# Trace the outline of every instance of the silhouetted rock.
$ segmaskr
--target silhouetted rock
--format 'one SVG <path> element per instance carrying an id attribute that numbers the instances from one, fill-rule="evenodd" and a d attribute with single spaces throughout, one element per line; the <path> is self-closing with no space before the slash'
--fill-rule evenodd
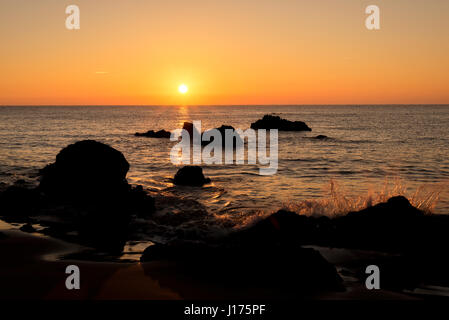
<path id="1" fill-rule="evenodd" d="M 428 232 L 423 228 L 423 224 L 426 219 L 423 212 L 412 206 L 408 200 L 403 196 L 391 197 L 387 202 L 378 204 L 356 212 L 351 212 L 344 216 L 335 219 L 336 236 L 335 241 L 335 245 L 349 247 L 356 247 L 368 249 L 395 251 L 414 246 L 417 241 L 421 241 L 417 235 Z"/>
<path id="2" fill-rule="evenodd" d="M 214 129 L 219 131 L 221 135 L 221 142 L 223 147 L 225 147 L 226 143 L 226 129 L 229 132 L 235 133 L 235 128 L 231 126 L 223 125 L 218 128 Z M 238 143 L 242 145 L 243 147 L 243 141 L 240 136 L 236 134 L 233 138 L 232 141 L 233 149 L 235 149 Z M 202 141 L 202 145 L 207 145 L 213 142 L 215 138 L 211 138 L 211 141 Z M 202 137 L 203 135 L 205 133 L 202 133 Z M 204 131 L 207 132 L 208 130 Z"/>
<path id="3" fill-rule="evenodd" d="M 194 132 L 199 135 L 200 138 L 201 136 L 201 134 L 193 124 L 193 123 L 188 122 L 184 122 L 183 127 L 182 129 L 186 130 L 189 133 L 191 141 L 193 138 Z"/>
<path id="4" fill-rule="evenodd" d="M 62 200 L 70 200 L 78 202 L 83 201 L 96 201 L 101 197 L 113 199 L 117 196 L 124 195 L 129 190 L 129 186 L 126 180 L 126 175 L 130 166 L 121 152 L 105 144 L 91 140 L 86 140 L 74 143 L 61 150 L 57 156 L 55 162 L 45 167 L 41 172 L 41 178 L 39 189 L 47 195 Z"/>
<path id="5" fill-rule="evenodd" d="M 319 135 L 313 138 L 319 140 L 325 140 L 329 138 L 325 135 Z"/>
<path id="6" fill-rule="evenodd" d="M 38 223 L 46 226 L 45 234 L 78 242 L 110 252 L 120 253 L 128 235 L 128 225 L 132 216 L 149 217 L 155 210 L 154 199 L 145 192 L 141 186 L 134 187 L 128 184 L 126 177 L 129 165 L 122 153 L 105 144 L 90 140 L 75 143 L 61 150 L 54 163 L 47 166 L 41 171 L 41 183 L 36 189 L 30 189 L 14 186 L 10 187 L 0 194 L 1 215 L 8 221 L 17 222 Z"/>
<path id="7" fill-rule="evenodd" d="M 17 220 L 17 222 L 22 222 L 26 217 L 31 216 L 35 214 L 37 209 L 41 205 L 42 198 L 37 190 L 18 186 L 10 186 L 0 193 L 0 211 L 2 216 L 9 215 L 14 216 Z"/>
<path id="8" fill-rule="evenodd" d="M 0 240 L 3 240 L 7 238 L 7 237 L 4 233 L 0 232 Z"/>
<path id="9" fill-rule="evenodd" d="M 197 166 L 186 166 L 180 169 L 179 169 L 175 176 L 173 181 L 175 185 L 198 186 L 203 186 L 203 185 L 211 182 L 210 178 L 205 178 L 201 167 Z"/>
<path id="10" fill-rule="evenodd" d="M 321 236 L 326 236 L 325 232 L 332 229 L 332 221 L 327 217 L 310 217 L 296 214 L 296 213 L 284 210 L 279 211 L 256 223 L 250 227 L 232 235 L 233 242 L 247 242 L 268 243 L 276 241 L 280 241 L 303 244 L 319 244 L 321 240 Z"/>
<path id="11" fill-rule="evenodd" d="M 343 290 L 342 282 L 334 266 L 330 264 L 315 250 L 302 248 L 290 243 L 255 244 L 242 242 L 237 245 L 231 245 L 224 239 L 221 245 L 209 245 L 193 242 L 176 242 L 165 245 L 159 244 L 148 247 L 140 258 L 142 262 L 163 260 L 175 261 L 181 270 L 198 281 L 217 282 L 232 286 L 252 285 L 257 284 L 261 287 L 268 286 L 286 290 L 309 291 L 328 289 L 329 290 Z"/>
<path id="12" fill-rule="evenodd" d="M 283 119 L 278 116 L 269 115 L 265 115 L 263 118 L 251 124 L 251 129 L 277 129 L 280 131 L 312 131 L 312 129 L 307 126 L 308 125 L 301 121 L 291 121 Z"/>
<path id="13" fill-rule="evenodd" d="M 160 138 L 170 138 L 171 134 L 170 132 L 165 130 L 161 130 L 157 131 L 157 132 L 153 130 L 149 130 L 148 132 L 142 133 L 137 132 L 136 131 L 135 136 L 141 137 Z"/>
<path id="14" fill-rule="evenodd" d="M 18 229 L 24 232 L 31 233 L 35 233 L 36 231 L 36 230 L 31 224 L 27 223 L 28 224 L 25 224 Z"/>

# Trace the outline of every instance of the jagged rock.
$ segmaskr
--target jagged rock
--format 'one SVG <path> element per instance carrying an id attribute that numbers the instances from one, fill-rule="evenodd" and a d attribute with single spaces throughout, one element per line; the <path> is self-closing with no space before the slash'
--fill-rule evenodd
<path id="1" fill-rule="evenodd" d="M 197 133 L 200 138 L 201 136 L 201 134 L 193 124 L 193 123 L 188 122 L 184 122 L 183 127 L 182 129 L 186 130 L 189 134 L 191 140 L 193 139 L 194 131 L 196 135 Z"/>
<path id="2" fill-rule="evenodd" d="M 251 129 L 277 129 L 280 131 L 312 131 L 312 129 L 307 126 L 308 125 L 301 121 L 291 121 L 283 119 L 278 116 L 269 115 L 265 115 L 263 118 L 251 124 Z"/>

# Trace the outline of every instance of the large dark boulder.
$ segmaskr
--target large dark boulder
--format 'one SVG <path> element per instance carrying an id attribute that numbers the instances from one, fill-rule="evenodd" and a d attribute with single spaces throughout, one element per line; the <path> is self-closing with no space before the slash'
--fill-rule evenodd
<path id="1" fill-rule="evenodd" d="M 372 249 L 392 251 L 402 250 L 405 248 L 413 247 L 421 242 L 419 235 L 425 235 L 428 231 L 425 227 L 425 222 L 427 219 L 422 211 L 412 206 L 408 200 L 403 196 L 391 197 L 387 202 L 378 204 L 356 212 L 351 212 L 344 216 L 338 218 L 334 221 L 336 230 L 335 245 L 347 247 L 357 247 L 367 249 Z"/>
<path id="2" fill-rule="evenodd" d="M 97 248 L 110 253 L 120 253 L 127 239 L 129 230 L 128 226 L 133 216 L 146 218 L 154 212 L 155 208 L 154 199 L 144 191 L 141 186 L 130 186 L 125 177 L 130 166 L 121 152 L 105 144 L 87 139 L 68 146 L 60 151 L 54 163 L 47 166 L 41 171 L 41 179 L 40 184 L 36 189 L 31 189 L 15 186 L 10 187 L 0 194 L 0 215 L 5 217 L 8 222 L 24 222 L 32 224 L 40 224 L 46 228 L 44 232 L 48 235 L 80 243 Z"/>
<path id="3" fill-rule="evenodd" d="M 86 140 L 77 142 L 66 147 L 59 152 L 54 163 L 47 166 L 41 171 L 41 179 L 39 187 L 40 191 L 49 196 L 57 198 L 61 200 L 88 201 L 99 199 L 101 197 L 113 198 L 124 194 L 130 189 L 126 179 L 126 175 L 129 169 L 129 165 L 123 154 L 119 151 L 105 144 L 91 140 Z"/>
<path id="4" fill-rule="evenodd" d="M 178 185 L 195 186 L 203 186 L 203 185 L 211 182 L 210 178 L 205 178 L 201 167 L 197 166 L 186 166 L 180 169 L 179 169 L 175 176 L 173 180 L 174 184 Z"/>
<path id="5" fill-rule="evenodd" d="M 307 126 L 307 124 L 301 121 L 291 121 L 283 119 L 278 116 L 269 115 L 265 115 L 263 118 L 251 124 L 251 129 L 277 129 L 280 131 L 312 131 L 312 129 Z"/>
<path id="6" fill-rule="evenodd" d="M 160 138 L 170 138 L 171 134 L 170 132 L 165 130 L 161 130 L 157 131 L 157 132 L 153 130 L 149 130 L 149 131 L 142 133 L 137 132 L 136 131 L 135 136 L 140 137 Z"/>

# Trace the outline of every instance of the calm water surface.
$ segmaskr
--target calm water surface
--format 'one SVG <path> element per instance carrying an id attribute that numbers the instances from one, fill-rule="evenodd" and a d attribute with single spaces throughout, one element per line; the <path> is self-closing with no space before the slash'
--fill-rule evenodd
<path id="1" fill-rule="evenodd" d="M 60 149 L 71 143 L 85 139 L 93 139 L 106 143 L 123 152 L 131 166 L 128 176 L 129 182 L 143 185 L 150 189 L 198 200 L 211 211 L 220 214 L 227 213 L 242 214 L 253 209 L 274 210 L 285 204 L 329 197 L 328 185 L 331 179 L 337 181 L 346 196 L 363 196 L 383 189 L 386 179 L 393 181 L 400 178 L 400 185 L 411 195 L 418 189 L 422 195 L 432 192 L 440 192 L 440 199 L 435 208 L 435 212 L 449 213 L 449 192 L 447 187 L 449 178 L 449 106 L 232 106 L 170 107 L 166 106 L 130 107 L 0 107 L 0 181 L 8 185 L 21 178 L 35 184 L 37 170 L 54 160 Z M 174 188 L 170 180 L 179 168 L 171 164 L 169 154 L 172 144 L 166 139 L 138 138 L 132 135 L 137 131 L 181 128 L 183 121 L 202 120 L 203 129 L 218 127 L 224 124 L 244 129 L 267 113 L 275 113 L 286 119 L 304 121 L 312 128 L 313 132 L 279 132 L 279 172 L 273 176 L 259 176 L 257 165 L 220 165 L 204 166 L 205 174 L 211 178 L 213 183 L 200 189 Z M 310 139 L 320 133 L 331 138 L 327 140 Z"/>

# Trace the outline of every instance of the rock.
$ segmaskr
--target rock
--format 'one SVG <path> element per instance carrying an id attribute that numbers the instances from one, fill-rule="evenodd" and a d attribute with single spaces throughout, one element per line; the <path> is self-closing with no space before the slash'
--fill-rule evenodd
<path id="1" fill-rule="evenodd" d="M 99 197 L 103 197 L 112 199 L 117 196 L 123 195 L 130 189 L 126 179 L 126 175 L 129 169 L 129 164 L 121 152 L 105 144 L 91 140 L 85 140 L 70 145 L 60 151 L 54 163 L 47 166 L 41 171 L 41 178 L 39 189 L 45 194 L 52 197 L 65 200 L 80 201 L 96 201 Z"/>
<path id="2" fill-rule="evenodd" d="M 423 224 L 426 219 L 424 213 L 411 205 L 409 201 L 403 196 L 391 197 L 387 202 L 378 204 L 356 212 L 351 212 L 344 216 L 335 219 L 335 225 L 336 231 L 335 244 L 339 246 L 368 249 L 384 250 L 389 251 L 400 251 L 406 248 L 416 246 L 420 240 L 418 234 L 424 235 L 427 231 L 423 228 Z"/>
<path id="3" fill-rule="evenodd" d="M 210 283 L 211 281 L 224 283 L 228 286 L 254 285 L 265 286 L 280 288 L 287 290 L 309 291 L 326 289 L 333 290 L 343 290 L 342 281 L 333 265 L 329 264 L 316 250 L 303 248 L 287 243 L 255 244 L 241 243 L 235 246 L 231 245 L 224 239 L 222 245 L 211 245 L 194 242 L 176 242 L 165 245 L 159 244 L 148 247 L 141 257 L 141 262 L 158 261 L 175 261 L 181 270 L 194 278 Z"/>
<path id="4" fill-rule="evenodd" d="M 284 210 L 279 211 L 258 222 L 250 227 L 232 235 L 233 241 L 238 243 L 242 241 L 264 243 L 268 243 L 277 241 L 288 242 L 292 242 L 300 244 L 319 244 L 326 235 L 326 231 L 332 230 L 332 221 L 327 217 L 309 217 Z"/>
<path id="5" fill-rule="evenodd" d="M 176 185 L 199 186 L 203 186 L 203 185 L 211 182 L 210 178 L 206 178 L 203 174 L 202 168 L 198 166 L 186 166 L 180 169 L 179 169 L 175 176 L 173 181 Z"/>
<path id="6" fill-rule="evenodd" d="M 325 217 L 312 217 L 300 216 L 295 213 L 281 210 L 271 215 L 248 228 L 234 235 L 236 243 L 243 239 L 250 239 L 259 242 L 285 241 L 326 246 L 400 252 L 425 245 L 430 245 L 434 247 L 445 242 L 441 225 L 449 227 L 449 216 L 427 215 L 411 205 L 405 197 L 400 196 L 391 198 L 386 202 L 355 212 L 351 212 L 344 216 L 340 216 L 332 219 Z"/>
<path id="7" fill-rule="evenodd" d="M 170 138 L 171 134 L 169 131 L 164 130 L 160 130 L 156 132 L 152 130 L 150 130 L 144 133 L 135 132 L 135 136 L 141 137 L 160 138 Z"/>
<path id="8" fill-rule="evenodd" d="M 31 233 L 35 233 L 36 231 L 36 230 L 31 224 L 27 223 L 28 224 L 25 224 L 18 229 L 24 232 Z"/>
<path id="9" fill-rule="evenodd" d="M 14 186 L 9 188 L 0 194 L 0 206 L 7 209 L 7 218 L 12 222 L 25 222 L 38 223 L 46 227 L 45 233 L 52 236 L 73 241 L 97 248 L 108 253 L 120 253 L 127 239 L 129 231 L 128 227 L 132 217 L 136 216 L 146 218 L 155 211 L 154 199 L 145 192 L 141 186 L 134 187 L 128 184 L 126 177 L 129 165 L 122 153 L 105 144 L 90 140 L 75 143 L 65 148 L 57 155 L 55 163 L 46 166 L 41 172 L 41 181 L 39 186 L 32 190 Z M 2 215 L 6 213 L 3 209 Z"/>
<path id="10" fill-rule="evenodd" d="M 283 119 L 278 116 L 269 115 L 265 115 L 263 118 L 251 124 L 251 129 L 277 129 L 280 131 L 312 131 L 312 129 L 307 126 L 308 125 L 301 121 L 291 121 Z"/>
<path id="11" fill-rule="evenodd" d="M 41 204 L 42 198 L 39 193 L 34 189 L 29 189 L 24 187 L 18 186 L 11 186 L 7 188 L 7 189 L 0 193 L 0 216 L 6 217 L 10 216 L 17 220 L 17 222 L 21 222 L 29 216 L 34 215 Z"/>
<path id="12" fill-rule="evenodd" d="M 220 132 L 222 138 L 221 139 L 223 148 L 224 147 L 226 147 L 226 130 L 232 130 L 232 132 L 235 132 L 235 128 L 231 126 L 225 125 L 223 125 L 218 128 L 214 128 Z M 238 136 L 234 136 L 232 141 L 233 145 L 233 149 L 235 149 L 237 145 L 237 143 L 241 144 L 243 147 L 243 140 L 237 135 Z M 211 137 L 211 141 L 203 141 L 202 139 L 202 146 L 207 145 L 214 141 L 213 137 L 212 139 Z M 204 131 L 207 132 L 207 131 L 208 130 Z M 202 135 L 204 134 L 203 132 Z"/>
<path id="13" fill-rule="evenodd" d="M 201 138 L 201 133 L 199 132 L 198 131 L 196 127 L 194 127 L 193 123 L 188 122 L 184 122 L 183 127 L 182 129 L 186 130 L 189 133 L 191 141 L 193 139 L 193 135 L 195 131 Z"/>
<path id="14" fill-rule="evenodd" d="M 319 140 L 324 140 L 328 139 L 328 137 L 324 135 L 319 135 L 313 138 Z"/>

